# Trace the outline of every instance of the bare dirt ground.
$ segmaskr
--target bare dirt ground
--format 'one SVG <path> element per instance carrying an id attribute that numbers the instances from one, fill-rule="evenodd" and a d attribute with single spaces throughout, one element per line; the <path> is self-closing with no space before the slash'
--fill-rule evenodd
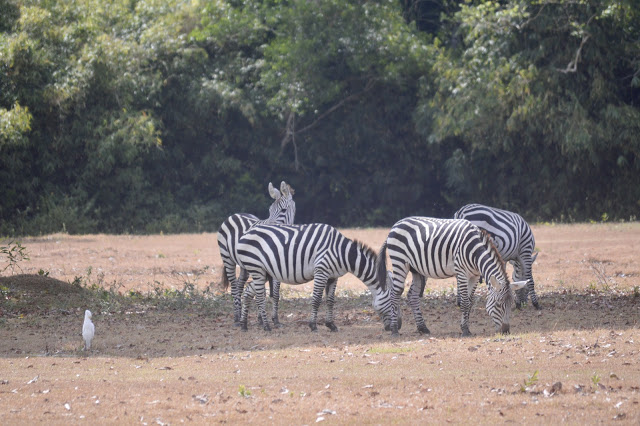
<path id="1" fill-rule="evenodd" d="M 215 234 L 159 236 L 54 235 L 23 240 L 31 259 L 0 279 L 0 424 L 67 423 L 135 424 L 222 423 L 312 424 L 317 422 L 345 424 L 430 423 L 602 423 L 640 424 L 640 224 L 534 225 L 538 254 L 533 273 L 543 309 L 513 311 L 510 336 L 497 335 L 484 309 L 483 285 L 469 323 L 475 336 L 461 339 L 453 280 L 429 280 L 422 308 L 432 335 L 419 335 L 407 307 L 400 338 L 392 338 L 374 314 L 363 284 L 351 275 L 338 281 L 337 334 L 323 327 L 313 334 L 308 327 L 310 285 L 285 287 L 280 316 L 285 326 L 268 334 L 258 326 L 253 309 L 248 333 L 233 327 L 230 297 L 219 293 L 221 266 Z M 92 352 L 82 352 L 81 323 L 86 307 L 93 311 L 96 335 Z M 343 233 L 378 249 L 389 229 L 347 230 Z"/>

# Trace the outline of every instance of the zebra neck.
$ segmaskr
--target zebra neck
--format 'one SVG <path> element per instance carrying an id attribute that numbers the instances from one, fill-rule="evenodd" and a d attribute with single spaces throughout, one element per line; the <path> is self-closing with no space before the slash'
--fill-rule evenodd
<path id="1" fill-rule="evenodd" d="M 344 256 L 346 260 L 347 271 L 355 276 L 365 284 L 369 288 L 372 293 L 376 290 L 376 277 L 375 273 L 376 257 L 372 254 L 368 248 L 362 246 L 359 242 L 346 239 L 348 243 L 344 245 Z"/>
<path id="2" fill-rule="evenodd" d="M 478 272 L 489 286 L 490 280 L 493 276 L 498 283 L 507 281 L 506 275 L 504 270 L 504 266 L 491 250 L 487 250 L 478 257 L 477 262 Z"/>

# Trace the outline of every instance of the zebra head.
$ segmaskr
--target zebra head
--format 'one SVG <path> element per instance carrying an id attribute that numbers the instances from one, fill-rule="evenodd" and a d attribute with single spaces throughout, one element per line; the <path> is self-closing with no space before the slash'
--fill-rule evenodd
<path id="1" fill-rule="evenodd" d="M 296 208 L 295 202 L 292 197 L 295 192 L 290 185 L 283 181 L 281 181 L 280 190 L 276 189 L 270 182 L 268 188 L 269 194 L 275 200 L 269 208 L 269 217 L 266 222 L 270 223 L 285 224 L 289 225 L 294 223 Z"/>
<path id="2" fill-rule="evenodd" d="M 487 298 L 486 310 L 494 322 L 498 331 L 504 334 L 510 334 L 510 314 L 513 301 L 514 300 L 513 291 L 523 289 L 526 285 L 528 281 L 519 281 L 510 284 L 506 278 L 499 281 L 494 274 L 488 279 L 489 290 L 489 294 Z"/>
<path id="3" fill-rule="evenodd" d="M 391 331 L 391 320 L 393 312 L 396 308 L 392 299 L 392 293 L 394 289 L 393 275 L 391 271 L 387 271 L 386 266 L 386 253 L 387 247 L 385 242 L 380 251 L 376 260 L 376 277 L 377 283 L 375 287 L 376 291 L 374 295 L 374 308 L 381 317 L 383 321 L 385 331 Z M 398 307 L 397 317 L 398 329 L 401 329 L 402 321 L 401 311 Z"/>
<path id="4" fill-rule="evenodd" d="M 391 292 L 393 288 L 393 277 L 391 271 L 387 271 L 386 284 L 386 288 L 378 290 L 378 297 L 374 297 L 374 308 L 381 318 L 384 324 L 384 331 L 391 331 L 391 313 L 393 307 L 391 301 Z M 402 313 L 400 309 L 398 312 L 398 329 L 401 329 L 402 325 Z"/>

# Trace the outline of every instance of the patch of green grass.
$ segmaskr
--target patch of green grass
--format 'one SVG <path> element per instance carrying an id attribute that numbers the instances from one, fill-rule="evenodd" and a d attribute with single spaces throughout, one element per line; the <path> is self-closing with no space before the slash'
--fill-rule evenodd
<path id="1" fill-rule="evenodd" d="M 594 372 L 593 376 L 591 378 L 592 386 L 595 388 L 597 388 L 600 382 L 601 378 L 598 374 Z"/>
<path id="2" fill-rule="evenodd" d="M 523 392 L 527 392 L 528 389 L 538 383 L 538 370 L 535 370 L 532 374 L 527 377 L 520 386 L 520 391 Z"/>
<path id="3" fill-rule="evenodd" d="M 251 396 L 251 391 L 247 389 L 244 385 L 240 385 L 239 388 L 239 392 L 238 390 L 239 395 L 243 397 L 248 398 Z"/>

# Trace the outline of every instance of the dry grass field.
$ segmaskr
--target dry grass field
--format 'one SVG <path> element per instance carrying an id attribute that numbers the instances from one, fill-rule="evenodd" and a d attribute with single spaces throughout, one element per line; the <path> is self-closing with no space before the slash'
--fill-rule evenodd
<path id="1" fill-rule="evenodd" d="M 310 286 L 285 286 L 279 315 L 285 326 L 268 333 L 258 326 L 252 309 L 248 333 L 233 327 L 230 296 L 219 292 L 221 265 L 215 234 L 154 236 L 54 235 L 22 240 L 31 258 L 0 278 L 0 424 L 176 424 L 185 423 L 334 424 L 501 423 L 640 424 L 640 223 L 614 224 L 538 225 L 533 227 L 539 254 L 533 270 L 542 311 L 527 307 L 512 314 L 511 336 L 497 335 L 484 309 L 485 289 L 481 284 L 470 322 L 473 337 L 461 338 L 454 280 L 429 280 L 422 307 L 431 335 L 419 335 L 406 305 L 403 312 L 404 324 L 398 339 L 383 331 L 362 283 L 350 275 L 338 280 L 337 334 L 322 326 L 313 334 L 308 328 Z M 389 229 L 345 229 L 344 234 L 378 249 Z M 83 353 L 81 331 L 84 312 L 91 308 L 96 329 L 93 351 Z"/>

